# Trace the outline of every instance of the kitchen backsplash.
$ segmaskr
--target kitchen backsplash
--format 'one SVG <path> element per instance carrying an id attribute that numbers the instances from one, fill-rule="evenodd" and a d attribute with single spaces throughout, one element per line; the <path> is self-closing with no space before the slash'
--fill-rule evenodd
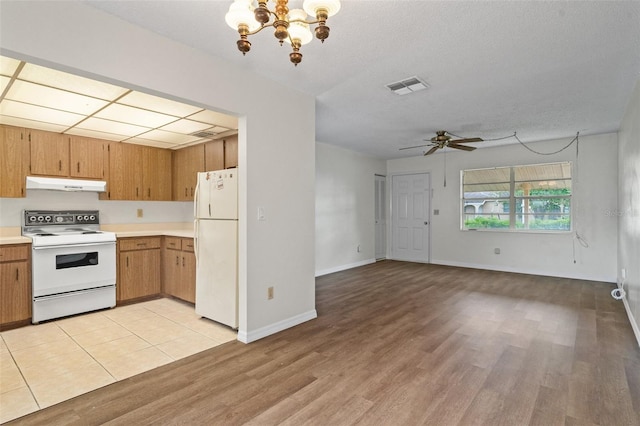
<path id="1" fill-rule="evenodd" d="M 0 198 L 0 227 L 6 227 L 21 226 L 22 209 L 43 210 L 69 210 L 96 209 L 100 211 L 100 220 L 102 224 L 135 223 L 178 222 L 193 222 L 193 202 L 159 201 L 99 201 L 97 193 L 46 191 L 40 190 L 27 190 L 27 198 Z M 138 217 L 138 209 L 142 209 L 142 217 Z"/>

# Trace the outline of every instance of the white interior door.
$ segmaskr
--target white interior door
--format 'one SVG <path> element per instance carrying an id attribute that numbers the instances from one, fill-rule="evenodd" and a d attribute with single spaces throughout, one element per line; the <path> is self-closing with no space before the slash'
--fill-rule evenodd
<path id="1" fill-rule="evenodd" d="M 392 176 L 392 258 L 399 260 L 429 263 L 429 232 L 430 190 L 430 175 L 426 173 Z"/>
<path id="2" fill-rule="evenodd" d="M 382 259 L 386 258 L 386 226 L 387 222 L 386 217 L 386 176 L 375 175 L 375 259 Z"/>

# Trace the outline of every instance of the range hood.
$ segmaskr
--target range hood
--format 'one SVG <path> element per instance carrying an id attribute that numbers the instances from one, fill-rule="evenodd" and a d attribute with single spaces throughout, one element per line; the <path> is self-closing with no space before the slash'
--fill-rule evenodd
<path id="1" fill-rule="evenodd" d="M 62 178 L 54 178 L 42 177 L 26 176 L 26 188 L 29 189 L 50 190 L 63 191 L 90 192 L 106 192 L 106 181 L 81 180 Z"/>

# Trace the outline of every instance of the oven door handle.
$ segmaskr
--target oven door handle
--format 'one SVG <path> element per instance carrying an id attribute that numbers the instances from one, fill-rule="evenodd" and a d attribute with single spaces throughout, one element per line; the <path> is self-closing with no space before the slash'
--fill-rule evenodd
<path id="1" fill-rule="evenodd" d="M 44 250 L 48 249 L 69 248 L 79 247 L 98 246 L 106 246 L 115 245 L 115 242 L 98 242 L 94 243 L 90 243 L 68 244 L 44 246 L 33 247 L 33 250 Z"/>

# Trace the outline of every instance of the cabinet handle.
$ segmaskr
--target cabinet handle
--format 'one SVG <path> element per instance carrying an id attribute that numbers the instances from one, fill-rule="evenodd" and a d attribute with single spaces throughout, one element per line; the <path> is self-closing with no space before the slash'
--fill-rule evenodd
<path id="1" fill-rule="evenodd" d="M 193 196 L 193 191 L 194 191 L 193 187 L 191 187 L 191 196 Z"/>
<path id="2" fill-rule="evenodd" d="M 148 189 L 148 196 L 150 199 L 151 195 L 151 191 L 149 187 Z"/>
<path id="3" fill-rule="evenodd" d="M 140 196 L 139 195 L 139 189 L 140 188 L 136 187 L 136 197 Z"/>
<path id="4" fill-rule="evenodd" d="M 145 246 L 148 244 L 146 243 L 138 243 L 135 245 L 140 246 Z"/>
<path id="5" fill-rule="evenodd" d="M 80 162 L 78 162 L 77 165 L 77 171 L 79 174 L 80 170 Z"/>
<path id="6" fill-rule="evenodd" d="M 126 266 L 129 267 L 129 259 L 127 255 L 126 260 Z"/>
<path id="7" fill-rule="evenodd" d="M 176 256 L 176 265 L 180 266 L 179 265 L 179 256 Z"/>
<path id="8" fill-rule="evenodd" d="M 16 281 L 19 281 L 19 268 L 16 268 Z"/>
<path id="9" fill-rule="evenodd" d="M 63 161 L 59 160 L 59 171 L 63 170 L 62 169 L 62 162 Z"/>
<path id="10" fill-rule="evenodd" d="M 182 265 L 184 268 L 185 264 L 185 259 L 183 256 L 182 261 Z"/>
<path id="11" fill-rule="evenodd" d="M 185 197 L 189 196 L 188 195 L 188 188 L 185 187 Z"/>

